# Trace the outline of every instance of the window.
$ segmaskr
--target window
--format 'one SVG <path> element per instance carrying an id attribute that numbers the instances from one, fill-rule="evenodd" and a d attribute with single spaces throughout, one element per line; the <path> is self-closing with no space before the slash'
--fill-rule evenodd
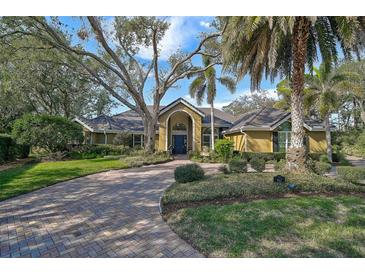
<path id="1" fill-rule="evenodd" d="M 143 147 L 144 143 L 144 135 L 142 134 L 133 134 L 133 147 L 138 146 Z"/>
<path id="2" fill-rule="evenodd" d="M 291 132 L 287 131 L 282 131 L 278 132 L 278 152 L 286 152 L 288 150 L 290 143 Z"/>
<path id="3" fill-rule="evenodd" d="M 172 129 L 175 130 L 187 130 L 186 127 L 187 126 L 183 123 L 176 123 L 173 127 Z"/>
<path id="4" fill-rule="evenodd" d="M 210 147 L 211 145 L 211 128 L 204 128 L 203 133 L 202 142 L 204 147 L 205 146 Z M 215 142 L 218 139 L 219 133 L 217 128 L 215 128 L 214 130 L 214 134 Z"/>
<path id="5" fill-rule="evenodd" d="M 286 152 L 288 149 L 290 144 L 291 132 L 291 123 L 288 121 L 286 121 L 277 128 L 277 131 L 273 132 L 273 138 L 274 152 Z"/>

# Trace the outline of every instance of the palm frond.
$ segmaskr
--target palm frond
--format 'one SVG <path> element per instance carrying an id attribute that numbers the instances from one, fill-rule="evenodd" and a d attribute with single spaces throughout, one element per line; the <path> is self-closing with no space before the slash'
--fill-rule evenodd
<path id="1" fill-rule="evenodd" d="M 228 76 L 222 76 L 216 79 L 232 93 L 234 93 L 236 90 L 236 81 L 232 78 Z"/>

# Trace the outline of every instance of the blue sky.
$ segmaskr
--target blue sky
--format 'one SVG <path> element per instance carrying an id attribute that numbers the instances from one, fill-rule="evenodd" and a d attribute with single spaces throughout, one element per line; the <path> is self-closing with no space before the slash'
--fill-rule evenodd
<path id="1" fill-rule="evenodd" d="M 170 23 L 170 27 L 165 36 L 161 42 L 161 54 L 160 58 L 163 64 L 170 54 L 175 52 L 179 48 L 184 51 L 190 51 L 196 48 L 199 41 L 198 35 L 202 32 L 214 31 L 208 26 L 214 18 L 212 17 L 180 17 L 166 17 L 166 20 Z M 236 98 L 242 95 L 250 93 L 250 81 L 248 75 L 243 80 L 239 82 L 236 93 L 232 94 L 224 87 L 220 85 L 217 86 L 217 95 L 215 105 L 218 108 L 228 104 Z M 179 97 L 183 97 L 193 103 L 196 102 L 188 95 L 188 87 L 192 80 L 186 79 L 178 81 L 178 88 L 169 89 L 161 102 L 162 106 L 168 104 Z M 78 29 L 82 23 L 81 23 L 79 19 L 74 17 L 63 17 L 62 21 L 68 25 L 68 28 L 73 28 Z M 275 89 L 276 83 L 272 83 L 267 80 L 263 80 L 261 86 L 262 89 L 268 90 L 270 95 L 275 96 Z M 151 57 L 151 49 L 146 48 L 139 51 L 139 57 L 148 61 Z M 113 110 L 112 113 L 117 113 L 127 109 L 125 106 L 120 106 Z M 87 45 L 88 49 L 92 50 L 96 50 L 95 44 L 89 42 Z M 151 89 L 153 81 L 152 80 L 146 83 L 147 94 L 149 89 Z M 194 60 L 194 64 L 199 64 L 201 58 L 197 56 Z M 76 37 L 75 38 L 75 42 L 79 42 Z M 219 66 L 216 71 L 220 72 Z M 113 18 L 109 18 L 110 23 Z M 148 101 L 149 96 L 146 96 Z"/>

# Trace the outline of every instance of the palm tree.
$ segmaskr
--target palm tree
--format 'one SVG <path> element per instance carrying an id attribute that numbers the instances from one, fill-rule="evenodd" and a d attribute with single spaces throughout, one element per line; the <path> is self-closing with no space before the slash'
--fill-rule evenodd
<path id="1" fill-rule="evenodd" d="M 216 86 L 216 81 L 220 82 L 223 85 L 232 93 L 234 93 L 236 88 L 236 83 L 234 79 L 230 77 L 226 76 L 216 77 L 216 71 L 214 67 L 210 67 L 203 72 L 200 72 L 194 75 L 195 79 L 191 83 L 189 87 L 189 92 L 191 97 L 196 99 L 198 105 L 202 104 L 204 97 L 206 97 L 207 102 L 210 106 L 211 122 L 211 149 L 214 150 L 214 142 L 215 144 L 214 135 L 214 101 L 217 93 Z M 208 66 L 211 61 L 209 56 L 203 56 L 202 60 L 204 66 Z"/>
<path id="2" fill-rule="evenodd" d="M 331 127 L 330 120 L 331 114 L 341 106 L 343 102 L 341 96 L 348 85 L 348 80 L 347 75 L 340 73 L 338 69 L 327 69 L 323 63 L 319 68 L 313 67 L 314 74 L 305 74 L 305 87 L 303 91 L 303 103 L 304 111 L 307 115 L 314 113 L 318 117 L 324 120 L 324 124 L 326 133 L 327 151 L 327 157 L 330 162 L 332 162 Z M 287 79 L 280 82 L 277 86 L 277 91 L 281 99 L 276 103 L 276 107 L 287 109 L 290 108 L 291 103 L 290 102 L 292 90 L 290 87 L 290 81 Z"/>
<path id="3" fill-rule="evenodd" d="M 348 79 L 347 84 L 348 84 L 347 89 L 347 94 L 349 98 L 351 98 L 354 103 L 354 108 L 358 107 L 360 111 L 360 118 L 365 125 L 365 61 L 358 61 L 356 62 L 348 62 L 343 64 L 339 69 L 342 73 L 346 75 Z M 355 120 L 355 114 L 354 117 Z"/>
<path id="4" fill-rule="evenodd" d="M 339 99 L 344 89 L 347 85 L 348 78 L 343 74 L 336 69 L 331 70 L 327 69 L 323 64 L 318 68 L 313 68 L 315 75 L 306 75 L 305 82 L 309 93 L 307 97 L 308 106 L 314 106 L 319 114 L 320 118 L 324 120 L 324 124 L 326 133 L 327 151 L 327 156 L 329 161 L 332 162 L 331 128 L 330 119 L 332 113 L 340 107 L 342 100 Z"/>
<path id="5" fill-rule="evenodd" d="M 258 89 L 264 75 L 274 81 L 277 76 L 284 76 L 290 79 L 292 84 L 291 104 L 292 116 L 292 131 L 290 148 L 287 153 L 287 168 L 293 171 L 299 171 L 303 169 L 306 158 L 304 143 L 304 127 L 303 99 L 305 64 L 311 71 L 314 62 L 318 60 L 318 51 L 320 52 L 324 65 L 328 68 L 337 61 L 338 50 L 337 44 L 342 50 L 346 58 L 353 52 L 359 51 L 362 30 L 364 30 L 365 22 L 364 17 L 335 17 L 323 16 L 313 17 L 303 16 L 287 17 L 281 16 L 275 17 L 251 16 L 249 17 L 234 17 L 222 18 L 224 29 L 222 41 L 223 69 L 236 72 L 238 79 L 242 79 L 248 73 L 251 78 L 251 89 Z"/>

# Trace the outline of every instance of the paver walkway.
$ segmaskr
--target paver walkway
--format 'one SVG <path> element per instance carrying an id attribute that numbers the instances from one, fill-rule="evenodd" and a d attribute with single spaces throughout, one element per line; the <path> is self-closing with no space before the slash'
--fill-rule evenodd
<path id="1" fill-rule="evenodd" d="M 199 253 L 175 234 L 162 219 L 159 213 L 159 200 L 163 192 L 173 181 L 173 171 L 175 167 L 188 161 L 177 160 L 164 164 L 124 170 L 117 170 L 91 175 L 61 183 L 5 201 L 0 202 L 0 257 L 202 257 Z M 208 173 L 216 172 L 218 165 L 203 164 Z"/>

